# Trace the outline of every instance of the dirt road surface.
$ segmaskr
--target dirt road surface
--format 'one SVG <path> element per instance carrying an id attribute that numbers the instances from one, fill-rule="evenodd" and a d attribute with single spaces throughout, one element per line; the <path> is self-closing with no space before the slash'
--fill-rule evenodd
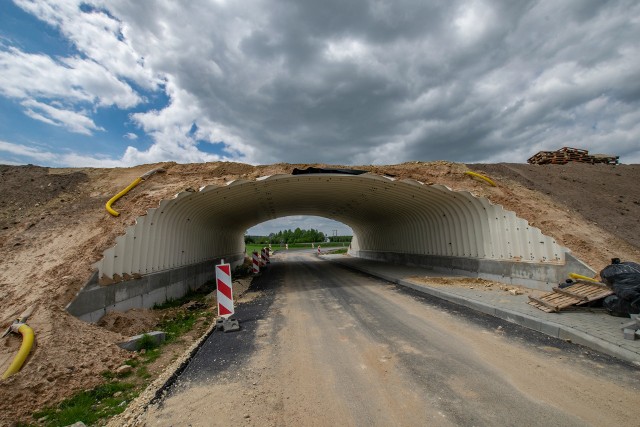
<path id="1" fill-rule="evenodd" d="M 322 426 L 328 425 L 373 426 L 527 425 L 532 426 L 637 425 L 634 409 L 639 403 L 640 370 L 553 339 L 483 315 L 448 307 L 383 281 L 348 270 L 307 253 L 279 253 L 257 284 L 262 288 L 250 303 L 239 306 L 236 313 L 244 329 L 234 334 L 214 333 L 160 403 L 150 406 L 141 423 L 151 426 L 271 425 Z"/>
<path id="2" fill-rule="evenodd" d="M 129 313 L 127 327 L 110 329 L 79 321 L 64 309 L 95 271 L 93 266 L 137 218 L 175 194 L 209 185 L 222 185 L 237 179 L 254 180 L 258 177 L 291 172 L 293 168 L 320 167 L 340 168 L 349 166 L 314 164 L 282 164 L 255 166 L 224 161 L 199 164 L 166 163 L 123 168 L 77 168 L 63 169 L 0 165 L 0 327 L 4 330 L 28 307 L 36 307 L 29 323 L 36 333 L 36 346 L 20 372 L 4 381 L 0 387 L 0 426 L 17 422 L 33 422 L 32 412 L 52 405 L 105 382 L 102 372 L 115 370 L 131 356 L 116 345 L 130 335 L 145 332 L 150 329 L 130 330 L 130 326 L 147 324 L 145 317 Z M 440 161 L 436 162 L 412 162 L 396 165 L 362 165 L 353 167 L 377 174 L 395 175 L 397 179 L 414 179 L 424 183 L 445 185 L 456 191 L 469 191 L 513 211 L 571 250 L 573 254 L 598 271 L 607 265 L 612 257 L 638 262 L 640 258 L 640 192 L 636 189 L 640 176 L 640 165 L 598 165 L 578 164 L 533 166 L 512 164 L 468 165 Z M 121 214 L 117 219 L 106 212 L 104 205 L 115 194 L 145 172 L 159 167 L 166 169 L 166 173 L 155 175 L 119 200 L 115 207 Z M 7 368 L 20 347 L 21 337 L 13 334 L 0 341 L 0 373 Z M 497 188 L 464 174 L 470 169 L 489 175 L 497 184 Z"/>

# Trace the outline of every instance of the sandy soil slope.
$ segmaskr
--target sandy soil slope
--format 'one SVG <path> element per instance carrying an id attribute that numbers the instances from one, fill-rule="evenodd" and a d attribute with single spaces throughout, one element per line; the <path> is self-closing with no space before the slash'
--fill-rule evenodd
<path id="1" fill-rule="evenodd" d="M 185 190 L 211 184 L 220 185 L 237 178 L 251 179 L 277 173 L 290 173 L 294 167 L 323 166 L 278 164 L 256 167 L 244 164 L 220 162 L 182 165 L 171 163 L 112 169 L 51 169 L 32 166 L 0 166 L 0 326 L 5 328 L 28 306 L 35 305 L 36 309 L 29 323 L 36 330 L 37 345 L 22 371 L 0 384 L 0 426 L 10 420 L 23 419 L 36 409 L 59 401 L 80 390 L 91 388 L 102 381 L 101 372 L 118 366 L 129 356 L 114 344 L 124 338 L 124 334 L 82 322 L 67 314 L 64 308 L 91 275 L 92 266 L 136 218 L 165 199 Z M 579 257 L 597 269 L 604 267 L 612 256 L 640 261 L 640 193 L 634 186 L 640 176 L 640 165 L 622 165 L 616 166 L 571 164 L 563 166 L 493 165 L 469 165 L 469 167 L 488 174 L 498 181 L 497 188 L 465 176 L 466 165 L 443 162 L 412 162 L 399 165 L 356 167 L 377 173 L 447 185 L 456 190 L 468 190 L 512 210 L 570 249 Z M 116 204 L 121 217 L 113 218 L 104 210 L 104 203 L 138 176 L 155 167 L 164 167 L 168 172 L 153 177 L 137 187 Z M 0 369 L 3 373 L 20 345 L 20 337 L 10 336 L 0 341 Z"/>

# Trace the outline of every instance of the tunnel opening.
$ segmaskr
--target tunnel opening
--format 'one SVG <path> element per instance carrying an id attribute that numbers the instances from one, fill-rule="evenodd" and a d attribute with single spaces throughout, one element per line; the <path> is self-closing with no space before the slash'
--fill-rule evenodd
<path id="1" fill-rule="evenodd" d="M 350 242 L 353 234 L 352 229 L 346 225 L 333 219 L 315 215 L 296 215 L 272 219 L 256 225 L 252 227 L 245 232 L 245 244 L 260 243 L 282 244 L 287 243 L 295 244 L 300 243 L 318 243 L 340 241 Z"/>
<path id="2" fill-rule="evenodd" d="M 593 271 L 553 239 L 503 207 L 466 191 L 454 191 L 443 185 L 427 185 L 418 181 L 371 174 L 350 175 L 326 174 L 277 175 L 248 180 L 233 181 L 224 186 L 205 186 L 196 191 L 185 191 L 151 209 L 117 238 L 115 246 L 104 251 L 104 256 L 96 265 L 97 272 L 67 309 L 78 317 L 94 321 L 109 310 L 124 310 L 135 307 L 148 307 L 164 299 L 176 298 L 211 277 L 215 263 L 223 259 L 235 266 L 244 262 L 244 238 L 246 230 L 267 221 L 295 215 L 324 217 L 344 224 L 354 231 L 348 255 L 359 258 L 427 267 L 443 274 L 458 274 L 545 289 L 563 280 L 569 272 L 592 275 Z"/>

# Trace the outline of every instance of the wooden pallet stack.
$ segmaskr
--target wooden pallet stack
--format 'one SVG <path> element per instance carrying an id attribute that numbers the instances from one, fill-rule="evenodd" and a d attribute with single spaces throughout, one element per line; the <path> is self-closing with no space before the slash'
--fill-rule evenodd
<path id="1" fill-rule="evenodd" d="M 615 165 L 619 163 L 619 156 L 616 156 L 604 154 L 597 154 L 589 155 L 588 150 L 579 149 L 570 147 L 564 147 L 556 151 L 540 151 L 531 157 L 526 161 L 530 164 L 536 164 L 540 165 L 549 164 L 565 164 L 569 162 L 579 162 L 593 164 L 599 163 Z"/>
<path id="2" fill-rule="evenodd" d="M 552 292 L 546 293 L 538 297 L 529 296 L 529 304 L 545 312 L 558 312 L 569 307 L 576 305 L 581 305 L 601 299 L 613 294 L 613 290 L 602 283 L 578 280 L 573 284 L 564 288 L 554 287 Z"/>

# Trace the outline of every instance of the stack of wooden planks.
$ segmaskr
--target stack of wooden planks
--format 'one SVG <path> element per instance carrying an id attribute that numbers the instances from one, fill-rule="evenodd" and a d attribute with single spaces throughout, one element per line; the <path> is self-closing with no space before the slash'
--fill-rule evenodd
<path id="1" fill-rule="evenodd" d="M 537 164 L 541 165 L 546 164 L 565 164 L 569 162 L 578 162 L 594 164 L 598 163 L 611 164 L 615 165 L 619 163 L 619 156 L 616 156 L 604 154 L 589 154 L 588 150 L 579 149 L 570 147 L 564 147 L 556 151 L 540 151 L 531 157 L 526 161 L 530 164 Z"/>
<path id="2" fill-rule="evenodd" d="M 538 297 L 529 296 L 529 304 L 534 306 L 543 311 L 548 312 L 558 312 L 571 306 L 576 305 L 581 305 L 604 298 L 614 293 L 613 290 L 602 283 L 583 281 L 578 280 L 572 285 L 562 288 L 554 287 L 552 292 L 547 293 Z"/>

